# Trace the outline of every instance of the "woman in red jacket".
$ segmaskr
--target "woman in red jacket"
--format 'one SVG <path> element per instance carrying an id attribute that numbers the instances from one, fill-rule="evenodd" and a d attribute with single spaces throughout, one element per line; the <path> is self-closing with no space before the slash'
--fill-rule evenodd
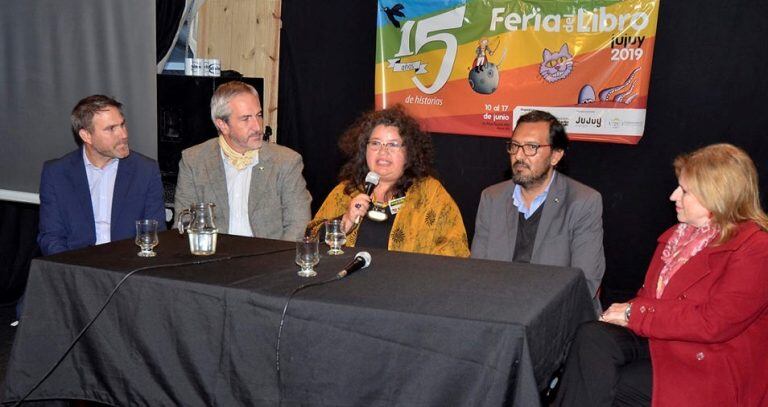
<path id="1" fill-rule="evenodd" d="M 598 321 L 581 326 L 568 358 L 556 404 L 567 406 L 651 405 L 656 406 L 768 406 L 768 232 L 768 218 L 760 206 L 757 173 L 753 162 L 743 150 L 728 144 L 715 144 L 678 157 L 674 163 L 679 185 L 669 198 L 674 201 L 679 223 L 662 234 L 646 275 L 645 282 L 635 298 L 626 303 L 611 304 Z"/>

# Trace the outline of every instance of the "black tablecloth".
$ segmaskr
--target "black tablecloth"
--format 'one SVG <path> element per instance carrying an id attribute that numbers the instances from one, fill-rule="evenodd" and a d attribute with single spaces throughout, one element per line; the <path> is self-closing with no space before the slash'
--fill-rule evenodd
<path id="1" fill-rule="evenodd" d="M 293 298 L 285 320 L 280 347 L 282 393 L 278 389 L 275 362 L 275 347 L 281 312 L 291 291 L 299 285 L 332 277 L 352 258 L 357 249 L 347 248 L 344 256 L 322 256 L 315 280 L 296 276 L 294 243 L 220 235 L 216 256 L 192 257 L 186 240 L 174 231 L 162 232 L 156 258 L 139 258 L 133 241 L 121 241 L 35 260 L 31 268 L 24 312 L 7 370 L 3 401 L 17 400 L 41 377 L 101 305 L 114 285 L 130 271 L 147 266 L 165 266 L 138 272 L 125 282 L 99 319 L 52 376 L 29 397 L 33 400 L 67 398 L 92 400 L 115 405 L 178 405 L 191 406 L 278 405 L 325 405 L 360 406 L 539 405 L 538 392 L 562 360 L 567 342 L 579 324 L 594 317 L 582 272 L 572 269 L 399 253 L 372 249 L 372 266 L 341 280 L 301 291 Z"/>

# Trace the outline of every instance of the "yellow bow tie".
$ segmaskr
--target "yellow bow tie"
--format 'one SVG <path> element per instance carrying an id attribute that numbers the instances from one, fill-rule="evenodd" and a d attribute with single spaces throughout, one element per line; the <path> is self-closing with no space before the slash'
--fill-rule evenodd
<path id="1" fill-rule="evenodd" d="M 231 148 L 221 134 L 218 139 L 219 144 L 226 158 L 233 166 L 239 170 L 242 170 L 252 164 L 254 160 L 258 160 L 258 150 L 251 150 L 241 154 Z"/>

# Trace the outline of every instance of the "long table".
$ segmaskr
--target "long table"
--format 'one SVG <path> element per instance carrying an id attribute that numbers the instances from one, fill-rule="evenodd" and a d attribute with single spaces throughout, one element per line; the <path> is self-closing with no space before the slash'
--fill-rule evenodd
<path id="1" fill-rule="evenodd" d="M 539 393 L 562 359 L 577 325 L 594 317 L 583 274 L 574 269 L 371 250 L 372 266 L 332 283 L 306 288 L 292 299 L 285 318 L 280 343 L 280 386 L 276 366 L 276 342 L 281 314 L 290 292 L 299 285 L 331 278 L 360 250 L 348 247 L 342 256 L 322 256 L 315 279 L 299 278 L 294 260 L 295 246 L 290 242 L 219 235 L 217 254 L 207 257 L 191 256 L 186 239 L 173 230 L 161 233 L 156 258 L 139 258 L 133 241 L 120 241 L 34 260 L 30 270 L 24 314 L 16 336 L 3 389 L 4 402 L 19 400 L 49 368 L 106 299 L 113 287 L 130 271 L 146 267 L 126 280 L 99 318 L 64 361 L 28 399 L 83 399 L 114 405 L 183 406 L 289 405 L 380 406 L 454 406 L 539 405 Z"/>

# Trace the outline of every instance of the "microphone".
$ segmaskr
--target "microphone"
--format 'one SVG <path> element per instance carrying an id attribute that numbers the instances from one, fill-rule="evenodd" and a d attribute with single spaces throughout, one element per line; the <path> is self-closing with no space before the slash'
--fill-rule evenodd
<path id="1" fill-rule="evenodd" d="M 371 262 L 371 255 L 365 251 L 361 251 L 356 254 L 353 260 L 344 267 L 344 269 L 337 274 L 337 278 L 340 279 L 344 277 L 361 269 L 367 268 Z"/>
<path id="2" fill-rule="evenodd" d="M 365 181 L 365 194 L 370 196 L 373 192 L 374 188 L 379 184 L 380 175 L 372 171 L 369 171 L 366 176 Z M 355 220 L 355 225 L 359 225 L 363 217 L 359 216 Z"/>

